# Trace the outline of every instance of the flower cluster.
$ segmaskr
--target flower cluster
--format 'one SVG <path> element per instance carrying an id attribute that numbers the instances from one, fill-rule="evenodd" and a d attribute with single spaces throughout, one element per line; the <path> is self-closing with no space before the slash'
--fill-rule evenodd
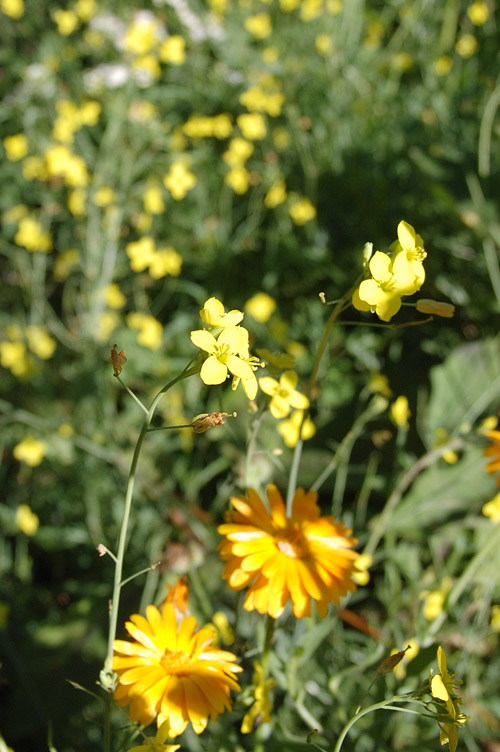
<path id="1" fill-rule="evenodd" d="M 381 320 L 388 322 L 400 309 L 402 296 L 411 295 L 419 290 L 425 279 L 425 271 L 422 263 L 426 256 L 422 238 L 417 234 L 412 226 L 405 221 L 401 221 L 397 229 L 398 239 L 391 248 L 391 255 L 376 251 L 367 263 L 369 278 L 363 280 L 355 292 L 352 299 L 353 306 L 360 311 L 374 311 Z"/>
<path id="2" fill-rule="evenodd" d="M 296 619 L 311 615 L 311 602 L 314 600 L 319 617 L 325 617 L 331 602 L 338 604 L 345 593 L 357 590 L 352 578 L 358 554 L 352 550 L 356 542 L 350 531 L 332 517 L 322 517 L 317 502 L 317 493 L 298 489 L 294 495 L 291 516 L 287 517 L 283 498 L 275 485 L 269 485 L 267 491 L 270 514 L 256 492 L 250 488 L 246 496 L 230 498 L 234 510 L 229 521 L 219 526 L 218 532 L 226 538 L 219 546 L 220 556 L 226 563 L 222 576 L 231 588 L 238 591 L 250 585 L 243 606 L 250 611 L 254 609 L 277 619 L 282 613 L 290 599 Z"/>
<path id="3" fill-rule="evenodd" d="M 458 742 L 458 729 L 465 725 L 467 718 L 460 710 L 461 700 L 458 695 L 458 688 L 461 683 L 455 679 L 455 674 L 450 674 L 447 669 L 447 661 L 445 652 L 440 645 L 437 652 L 439 674 L 430 675 L 430 687 L 432 696 L 438 701 L 440 708 L 437 718 L 440 729 L 440 741 L 442 745 L 448 743 L 450 752 L 455 752 Z"/>
<path id="4" fill-rule="evenodd" d="M 232 389 L 236 389 L 241 380 L 245 395 L 251 400 L 255 398 L 258 388 L 257 380 L 254 372 L 264 364 L 259 362 L 257 358 L 249 355 L 249 335 L 246 329 L 238 325 L 243 318 L 243 313 L 234 309 L 226 314 L 223 304 L 215 298 L 210 298 L 205 303 L 203 308 L 200 312 L 200 316 L 207 328 L 191 332 L 191 342 L 208 354 L 202 365 L 200 375 L 204 383 L 208 385 L 222 384 L 230 374 L 233 376 Z"/>

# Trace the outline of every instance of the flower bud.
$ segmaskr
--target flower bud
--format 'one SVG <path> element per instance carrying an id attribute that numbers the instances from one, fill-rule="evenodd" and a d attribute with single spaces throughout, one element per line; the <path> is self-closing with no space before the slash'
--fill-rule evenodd
<path id="1" fill-rule="evenodd" d="M 429 299 L 421 299 L 416 301 L 416 308 L 419 312 L 438 316 L 446 318 L 450 318 L 453 317 L 455 310 L 455 306 L 449 303 L 442 302 Z"/>
<path id="2" fill-rule="evenodd" d="M 223 425 L 225 422 L 224 417 L 230 417 L 228 413 L 222 412 L 224 413 L 211 412 L 213 413 L 203 413 L 196 416 L 191 420 L 191 425 L 195 433 L 203 433 L 212 427 L 217 427 Z M 237 412 L 232 413 L 232 417 L 237 417 Z"/>
<path id="3" fill-rule="evenodd" d="M 118 345 L 114 344 L 110 356 L 109 361 L 113 367 L 113 374 L 116 378 L 121 374 L 122 368 L 127 361 L 126 355 L 124 350 L 117 352 L 117 346 Z"/>

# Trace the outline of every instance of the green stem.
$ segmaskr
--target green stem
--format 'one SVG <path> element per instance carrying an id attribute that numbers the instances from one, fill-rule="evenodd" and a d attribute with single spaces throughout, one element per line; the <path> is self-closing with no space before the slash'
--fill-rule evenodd
<path id="1" fill-rule="evenodd" d="M 118 374 L 115 377 L 127 392 L 134 400 L 139 406 L 147 416 L 148 411 L 144 404 L 141 401 L 123 381 Z"/>
<path id="2" fill-rule="evenodd" d="M 411 701 L 414 699 L 396 695 L 389 699 L 375 704 L 374 704 L 355 714 L 343 728 L 338 738 L 335 746 L 333 752 L 339 752 L 348 733 L 357 721 L 364 716 L 379 709 L 392 710 L 403 712 L 414 713 L 415 711 L 391 705 L 394 702 L 406 702 Z"/>
<path id="3" fill-rule="evenodd" d="M 271 646 L 276 624 L 276 620 L 268 615 L 266 622 L 266 628 L 263 648 L 260 662 L 262 670 L 262 683 L 265 683 L 269 674 L 269 662 L 271 650 Z M 264 752 L 264 739 L 262 738 L 263 724 L 261 724 L 257 730 L 254 752 Z"/>

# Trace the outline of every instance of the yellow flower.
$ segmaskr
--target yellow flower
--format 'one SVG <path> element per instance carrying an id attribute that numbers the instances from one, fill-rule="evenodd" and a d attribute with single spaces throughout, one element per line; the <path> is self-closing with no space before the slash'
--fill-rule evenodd
<path id="1" fill-rule="evenodd" d="M 43 360 L 47 360 L 51 358 L 55 351 L 56 347 L 56 342 L 48 333 L 44 328 L 37 326 L 29 326 L 26 330 L 26 336 L 28 341 L 28 345 L 31 351 L 35 353 L 37 357 Z"/>
<path id="2" fill-rule="evenodd" d="M 264 198 L 264 203 L 267 209 L 271 209 L 285 202 L 287 196 L 286 185 L 284 179 L 277 179 L 269 189 Z"/>
<path id="3" fill-rule="evenodd" d="M 467 9 L 467 14 L 474 25 L 479 26 L 483 25 L 489 17 L 490 13 L 487 3 L 482 0 L 478 0 L 471 4 Z"/>
<path id="4" fill-rule="evenodd" d="M 186 59 L 185 46 L 186 43 L 184 38 L 178 34 L 167 38 L 162 44 L 159 49 L 159 57 L 162 62 L 166 63 L 170 63 L 174 65 L 180 65 L 184 63 Z"/>
<path id="5" fill-rule="evenodd" d="M 393 258 L 392 268 L 395 275 L 406 275 L 408 270 L 416 278 L 410 286 L 413 292 L 421 287 L 425 280 L 425 272 L 422 261 L 426 258 L 427 254 L 423 246 L 423 241 L 420 235 L 418 235 L 410 224 L 402 220 L 399 223 L 397 228 L 398 240 L 395 245 L 395 254 Z"/>
<path id="6" fill-rule="evenodd" d="M 272 702 L 270 693 L 275 686 L 275 680 L 272 678 L 265 680 L 262 667 L 257 661 L 254 663 L 253 686 L 253 693 L 255 700 L 250 709 L 244 717 L 241 726 L 241 733 L 245 734 L 252 733 L 257 725 L 271 722 L 271 718 Z"/>
<path id="7" fill-rule="evenodd" d="M 74 430 L 72 426 L 70 424 L 62 423 L 58 428 L 58 434 L 64 438 L 69 438 L 74 434 Z"/>
<path id="8" fill-rule="evenodd" d="M 289 418 L 283 421 L 278 425 L 277 430 L 282 437 L 285 444 L 288 448 L 294 448 L 298 442 L 299 438 L 299 429 L 301 439 L 305 441 L 313 437 L 316 433 L 316 429 L 312 420 L 308 417 L 303 421 L 303 411 L 299 410 L 294 410 Z"/>
<path id="9" fill-rule="evenodd" d="M 373 562 L 373 556 L 366 554 L 360 554 L 355 563 L 355 571 L 352 578 L 357 585 L 366 586 L 370 580 L 370 575 L 369 570 Z"/>
<path id="10" fill-rule="evenodd" d="M 305 224 L 316 217 L 316 209 L 307 198 L 303 198 L 293 203 L 289 210 L 289 213 L 294 223 L 300 226 Z"/>
<path id="11" fill-rule="evenodd" d="M 205 301 L 203 308 L 200 311 L 200 317 L 205 325 L 213 329 L 219 330 L 226 327 L 234 327 L 242 321 L 244 315 L 241 311 L 234 309 L 226 313 L 222 302 L 213 296 Z"/>
<path id="12" fill-rule="evenodd" d="M 392 403 L 390 410 L 390 417 L 395 426 L 408 430 L 409 426 L 408 420 L 411 415 L 409 408 L 407 396 L 400 396 Z"/>
<path id="13" fill-rule="evenodd" d="M 29 216 L 21 219 L 19 223 L 18 230 L 14 238 L 16 244 L 25 248 L 31 252 L 41 252 L 46 253 L 50 252 L 52 245 L 51 239 L 48 233 L 43 232 L 41 224 L 35 219 Z"/>
<path id="14" fill-rule="evenodd" d="M 458 728 L 462 728 L 468 719 L 460 710 L 461 700 L 457 693 L 461 683 L 455 679 L 455 674 L 448 674 L 446 654 L 440 645 L 437 652 L 438 665 L 440 673 L 430 676 L 430 687 L 432 696 L 443 706 L 443 713 L 438 713 L 436 717 L 440 730 L 440 744 L 448 743 L 450 752 L 455 752 L 458 742 Z"/>
<path id="15" fill-rule="evenodd" d="M 259 113 L 246 113 L 237 117 L 237 124 L 240 129 L 244 139 L 248 139 L 249 141 L 260 140 L 264 139 L 267 134 L 267 128 L 265 118 Z"/>
<path id="16" fill-rule="evenodd" d="M 333 46 L 333 41 L 330 35 L 324 33 L 317 36 L 315 40 L 315 46 L 318 53 L 323 56 L 326 57 L 332 53 L 334 45 Z"/>
<path id="17" fill-rule="evenodd" d="M 388 399 L 389 399 L 393 396 L 393 392 L 390 388 L 389 383 L 387 376 L 377 372 L 372 372 L 367 386 L 368 386 L 369 391 L 376 394 L 380 394 Z"/>
<path id="18" fill-rule="evenodd" d="M 291 12 L 296 9 L 299 5 L 300 4 L 300 0 L 280 0 L 280 7 L 283 12 Z"/>
<path id="19" fill-rule="evenodd" d="M 31 467 L 35 467 L 40 465 L 45 455 L 46 455 L 47 447 L 46 443 L 30 436 L 28 436 L 13 448 L 13 456 L 19 461 L 24 462 Z"/>
<path id="20" fill-rule="evenodd" d="M 271 18 L 268 12 L 261 12 L 247 18 L 244 23 L 245 29 L 257 39 L 261 40 L 267 38 L 272 32 Z"/>
<path id="21" fill-rule="evenodd" d="M 433 65 L 435 73 L 439 76 L 444 76 L 448 75 L 452 67 L 453 63 L 451 57 L 447 56 L 442 56 L 434 61 Z"/>
<path id="22" fill-rule="evenodd" d="M 77 0 L 74 6 L 74 9 L 80 19 L 85 22 L 89 22 L 94 15 L 96 14 L 97 10 L 97 6 L 95 0 Z"/>
<path id="23" fill-rule="evenodd" d="M 488 473 L 492 474 L 500 470 L 500 430 L 485 430 L 483 435 L 493 443 L 483 450 L 483 455 L 496 458 L 490 461 L 485 467 L 485 469 Z M 500 487 L 500 474 L 497 478 L 497 486 Z"/>
<path id="24" fill-rule="evenodd" d="M 170 169 L 168 174 L 165 176 L 163 181 L 165 186 L 169 191 L 174 199 L 178 201 L 183 199 L 186 195 L 196 184 L 197 180 L 195 175 L 189 171 L 184 163 L 178 161 L 173 164 Z"/>
<path id="25" fill-rule="evenodd" d="M 229 147 L 222 156 L 223 161 L 227 163 L 231 167 L 240 167 L 247 161 L 254 151 L 254 145 L 250 142 L 238 137 L 231 140 L 229 144 Z"/>
<path id="26" fill-rule="evenodd" d="M 92 198 L 93 203 L 97 206 L 101 208 L 105 208 L 111 205 L 116 202 L 116 195 L 114 191 L 111 187 L 107 186 L 103 186 L 98 189 Z"/>
<path id="27" fill-rule="evenodd" d="M 73 11 L 69 10 L 65 11 L 65 10 L 58 9 L 54 11 L 53 16 L 54 20 L 57 25 L 59 33 L 64 36 L 69 36 L 78 28 L 79 24 L 78 16 Z"/>
<path id="28" fill-rule="evenodd" d="M 137 339 L 138 344 L 155 351 L 161 347 L 163 335 L 163 329 L 161 323 L 152 316 L 148 314 L 137 312 L 132 312 L 127 317 L 127 325 L 131 329 L 139 332 Z"/>
<path id="29" fill-rule="evenodd" d="M 30 370 L 30 366 L 29 361 L 26 355 L 26 348 L 24 343 L 19 341 L 12 342 L 0 342 L 0 363 L 2 367 L 10 370 L 16 376 L 20 378 L 27 376 Z"/>
<path id="30" fill-rule="evenodd" d="M 317 501 L 317 493 L 298 489 L 294 496 L 291 516 L 287 518 L 283 498 L 275 485 L 267 487 L 270 514 L 254 489 L 250 489 L 245 496 L 230 498 L 234 511 L 230 522 L 218 526 L 218 532 L 226 538 L 218 547 L 222 560 L 226 562 L 222 577 L 234 591 L 251 586 L 245 597 L 244 608 L 249 611 L 255 609 L 262 614 L 267 613 L 274 618 L 279 618 L 290 598 L 295 618 L 311 616 L 311 601 L 315 602 L 317 612 L 322 619 L 327 615 L 329 602 L 339 603 L 342 596 L 357 589 L 351 579 L 357 554 L 351 549 L 356 543 L 350 531 L 332 517 L 321 517 Z"/>
<path id="31" fill-rule="evenodd" d="M 30 507 L 24 503 L 18 506 L 16 512 L 16 516 L 15 520 L 18 527 L 25 535 L 30 537 L 35 535 L 39 526 L 39 519 L 37 515 L 33 513 Z"/>
<path id="32" fill-rule="evenodd" d="M 155 252 L 155 246 L 153 238 L 148 236 L 145 236 L 137 241 L 129 243 L 126 247 L 126 252 L 130 260 L 131 269 L 135 272 L 141 272 L 147 269 L 153 260 Z"/>
<path id="33" fill-rule="evenodd" d="M 452 581 L 450 577 L 445 577 L 442 582 L 441 589 L 433 591 L 424 591 L 419 595 L 424 601 L 424 609 L 423 613 L 425 620 L 432 621 L 442 613 L 446 597 L 452 585 Z"/>
<path id="34" fill-rule="evenodd" d="M 238 195 L 242 195 L 248 191 L 250 184 L 250 174 L 244 166 L 232 168 L 225 176 L 224 181 Z"/>
<path id="35" fill-rule="evenodd" d="M 419 644 L 416 638 L 413 637 L 408 640 L 404 656 L 400 662 L 393 669 L 395 677 L 401 682 L 407 674 L 406 666 L 415 658 L 416 658 L 419 652 Z M 393 649 L 392 654 L 396 652 L 396 649 Z"/>
<path id="36" fill-rule="evenodd" d="M 120 323 L 120 318 L 116 312 L 106 311 L 100 315 L 97 330 L 96 337 L 99 342 L 108 342 L 110 336 Z"/>
<path id="37" fill-rule="evenodd" d="M 145 55 L 153 49 L 157 45 L 159 26 L 157 20 L 148 16 L 150 14 L 138 14 L 129 27 L 125 36 L 124 45 L 126 50 L 138 56 Z"/>
<path id="38" fill-rule="evenodd" d="M 252 367 L 240 356 L 245 346 L 244 335 L 245 330 L 241 327 L 230 326 L 223 329 L 216 339 L 208 330 L 196 330 L 191 332 L 190 338 L 195 345 L 209 354 L 202 366 L 200 376 L 203 382 L 208 385 L 217 385 L 224 382 L 230 373 L 238 379 L 242 380 L 244 390 L 249 399 L 254 399 L 257 391 L 257 382 Z"/>
<path id="39" fill-rule="evenodd" d="M 83 188 L 77 188 L 68 194 L 68 198 L 67 202 L 70 212 L 75 216 L 85 216 L 86 211 L 87 193 Z"/>
<path id="40" fill-rule="evenodd" d="M 259 385 L 263 392 L 272 397 L 270 404 L 270 411 L 273 417 L 277 419 L 281 419 L 287 417 L 292 407 L 303 411 L 309 407 L 309 401 L 307 397 L 299 392 L 295 390 L 298 380 L 297 374 L 293 371 L 287 371 L 281 375 L 279 382 L 270 377 L 263 377 L 259 379 Z"/>
<path id="41" fill-rule="evenodd" d="M 119 310 L 125 306 L 126 302 L 126 298 L 125 296 L 116 283 L 111 283 L 104 288 L 102 292 L 106 305 L 110 308 L 117 310 Z"/>
<path id="42" fill-rule="evenodd" d="M 118 675 L 118 684 L 114 697 L 120 707 L 124 707 L 130 703 L 130 719 L 147 727 L 156 718 L 159 729 L 168 719 L 171 737 L 183 733 L 190 721 L 196 734 L 201 734 L 206 727 L 209 715 L 213 722 L 224 709 L 231 710 L 230 690 L 241 691 L 235 676 L 242 669 L 235 664 L 236 656 L 229 652 L 209 647 L 214 636 L 210 629 L 196 630 L 196 620 L 192 617 L 184 618 L 177 628 L 174 606 L 167 602 L 160 612 L 155 606 L 146 607 L 146 618 L 137 614 L 132 615 L 125 626 L 134 642 L 115 640 L 114 645 L 115 654 L 112 667 Z"/>
<path id="43" fill-rule="evenodd" d="M 27 205 L 19 204 L 2 213 L 2 220 L 4 224 L 17 224 L 21 218 L 28 215 L 28 210 Z"/>
<path id="44" fill-rule="evenodd" d="M 492 500 L 483 505 L 482 510 L 482 514 L 490 519 L 495 524 L 500 524 L 500 493 L 498 493 Z"/>
<path id="45" fill-rule="evenodd" d="M 24 15 L 24 4 L 23 0 L 0 0 L 0 7 L 1 11 L 10 17 L 16 20 L 20 18 Z"/>
<path id="46" fill-rule="evenodd" d="M 244 304 L 245 311 L 251 315 L 258 323 L 266 323 L 274 312 L 276 308 L 276 301 L 266 293 L 262 292 L 257 293 Z"/>
<path id="47" fill-rule="evenodd" d="M 306 22 L 311 21 L 319 17 L 323 12 L 323 0 L 302 0 L 300 14 L 301 19 Z"/>
<path id="48" fill-rule="evenodd" d="M 494 632 L 500 632 L 500 605 L 492 605 L 491 609 L 491 613 L 490 626 Z"/>
<path id="49" fill-rule="evenodd" d="M 462 35 L 456 42 L 455 48 L 457 52 L 462 58 L 466 59 L 472 56 L 477 52 L 478 48 L 478 43 L 476 38 L 471 34 L 466 33 Z"/>
<path id="50" fill-rule="evenodd" d="M 59 255 L 54 263 L 53 271 L 55 280 L 59 282 L 65 281 L 68 277 L 70 273 L 80 262 L 80 255 L 76 249 L 69 249 Z"/>
<path id="51" fill-rule="evenodd" d="M 26 136 L 23 134 L 17 134 L 15 135 L 9 136 L 3 139 L 3 144 L 6 154 L 8 160 L 13 161 L 18 161 L 24 158 L 28 152 L 28 144 Z"/>
<path id="52" fill-rule="evenodd" d="M 155 737 L 145 737 L 145 745 L 135 746 L 127 752 L 175 752 L 179 749 L 181 745 L 174 745 L 166 744 L 171 731 L 169 720 L 165 720 L 158 729 Z"/>
<path id="53" fill-rule="evenodd" d="M 36 156 L 32 156 L 25 158 L 22 165 L 23 177 L 27 180 L 45 180 L 48 178 L 48 174 L 44 160 Z"/>
<path id="54" fill-rule="evenodd" d="M 172 247 L 166 247 L 168 248 L 159 249 L 154 255 L 150 262 L 149 269 L 150 276 L 154 279 L 159 279 L 168 275 L 173 276 L 179 276 L 181 269 L 183 260 L 181 255 L 176 252 Z"/>
<path id="55" fill-rule="evenodd" d="M 162 192 L 160 187 L 156 181 L 149 181 L 148 186 L 143 196 L 144 208 L 147 213 L 152 214 L 160 214 L 164 212 L 165 207 Z"/>

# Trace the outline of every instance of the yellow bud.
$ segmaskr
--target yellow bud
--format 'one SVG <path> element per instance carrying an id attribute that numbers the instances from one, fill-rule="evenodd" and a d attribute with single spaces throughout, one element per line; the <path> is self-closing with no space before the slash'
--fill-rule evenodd
<path id="1" fill-rule="evenodd" d="M 432 299 L 421 299 L 416 302 L 416 308 L 419 312 L 438 316 L 446 318 L 452 318 L 455 311 L 455 306 L 451 304 L 443 302 L 431 300 Z"/>

